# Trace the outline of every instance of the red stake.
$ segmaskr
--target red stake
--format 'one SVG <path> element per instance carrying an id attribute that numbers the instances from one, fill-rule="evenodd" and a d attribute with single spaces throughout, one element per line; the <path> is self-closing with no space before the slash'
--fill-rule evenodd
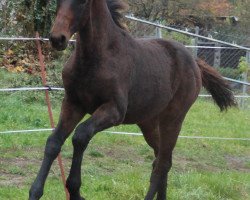
<path id="1" fill-rule="evenodd" d="M 36 40 L 36 45 L 37 45 L 39 61 L 41 68 L 41 75 L 43 86 L 46 86 L 47 84 L 46 77 L 46 73 L 44 61 L 44 57 L 42 53 L 42 50 L 40 40 Z M 60 153 L 57 158 L 59 167 L 60 167 L 61 174 L 62 180 L 64 187 L 66 198 L 66 200 L 70 200 L 68 191 L 66 187 L 66 181 L 64 169 L 62 160 L 61 155 Z M 49 95 L 49 91 L 47 90 L 45 90 L 45 96 L 48 109 L 49 117 L 51 126 L 54 130 L 55 126 L 53 116 L 50 99 Z M 36 38 L 40 38 L 39 34 L 40 33 L 36 32 Z"/>

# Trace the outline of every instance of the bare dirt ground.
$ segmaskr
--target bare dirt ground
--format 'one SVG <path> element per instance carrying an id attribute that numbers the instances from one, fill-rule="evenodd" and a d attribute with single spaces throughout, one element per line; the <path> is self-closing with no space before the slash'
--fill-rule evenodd
<path id="1" fill-rule="evenodd" d="M 30 156 L 21 156 L 14 158 L 0 158 L 0 185 L 4 186 L 8 185 L 15 186 L 20 186 L 28 182 L 34 178 L 40 166 L 42 158 L 42 149 L 33 148 L 27 150 Z M 151 163 L 153 156 L 151 152 L 146 155 L 140 155 L 132 150 L 128 149 L 117 151 L 113 149 L 97 148 L 94 152 L 102 152 L 97 154 L 89 151 L 86 155 L 86 160 L 93 163 L 102 162 L 103 164 L 102 169 L 104 173 L 113 173 L 114 169 L 111 167 L 105 167 L 105 164 L 109 162 L 108 160 L 116 160 L 116 162 L 125 161 L 130 163 L 134 167 L 138 167 L 147 163 Z M 183 172 L 190 168 L 195 169 L 200 169 L 212 172 L 218 172 L 224 170 L 219 167 L 211 165 L 205 165 L 179 155 L 175 155 L 174 158 L 174 166 L 177 171 Z M 226 155 L 224 159 L 226 160 L 226 166 L 228 170 L 231 170 L 243 172 L 250 173 L 250 168 L 247 167 L 245 163 L 250 159 L 250 157 L 237 157 Z M 70 166 L 71 162 L 71 157 L 70 155 L 63 158 L 64 165 L 66 171 L 69 171 Z M 60 174 L 59 168 L 56 161 L 55 161 L 51 169 L 52 175 L 59 176 Z M 39 151 L 39 156 L 36 155 Z M 31 157 L 35 154 L 34 158 Z"/>

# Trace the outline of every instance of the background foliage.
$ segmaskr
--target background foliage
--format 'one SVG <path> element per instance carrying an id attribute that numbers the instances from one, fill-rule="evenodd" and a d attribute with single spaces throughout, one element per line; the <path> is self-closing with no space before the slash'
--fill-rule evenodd
<path id="1" fill-rule="evenodd" d="M 1 17 L 0 26 L 0 30 L 1 35 L 17 35 L 30 36 L 34 36 L 34 31 L 39 31 L 41 35 L 45 37 L 48 35 L 52 22 L 56 7 L 56 1 L 54 0 L 49 1 L 39 0 L 22 0 L 18 1 L 12 0 L 2 0 L 0 3 L 0 19 Z"/>
<path id="2" fill-rule="evenodd" d="M 157 21 L 179 29 L 187 29 L 191 32 L 195 32 L 194 28 L 199 25 L 199 34 L 230 42 L 234 42 L 240 45 L 246 46 L 250 46 L 250 20 L 249 22 L 250 14 L 248 10 L 250 0 L 213 0 L 209 1 L 201 0 L 125 0 L 130 6 L 128 13 L 133 13 L 135 16 L 153 21 Z M 48 36 L 56 11 L 56 0 L 51 0 L 47 1 L 41 0 L 0 0 L 0 36 L 25 36 L 33 37 L 36 30 L 39 31 L 40 35 L 44 37 Z M 36 55 L 36 50 L 34 44 L 30 43 L 20 43 L 4 42 L 0 41 L 0 67 L 3 67 L 13 72 L 26 72 L 35 76 L 38 68 L 37 60 L 31 55 Z M 136 26 L 130 20 L 129 27 L 133 35 L 142 36 L 151 33 L 155 34 L 155 30 L 153 26 L 147 30 L 146 26 L 142 24 Z M 191 38 L 175 32 L 166 32 L 162 34 L 164 38 L 171 38 L 187 45 L 191 44 Z M 52 50 L 44 44 L 44 52 L 48 66 L 52 66 L 52 69 L 56 69 L 55 64 L 50 62 L 53 58 L 63 55 L 54 52 L 50 53 Z M 240 76 L 237 70 L 231 69 L 222 69 L 222 74 L 230 74 L 235 78 Z M 58 83 L 60 78 L 56 73 L 54 82 Z M 242 60 L 240 67 L 245 66 Z M 57 66 L 61 65 L 58 61 Z"/>
<path id="3" fill-rule="evenodd" d="M 179 200 L 185 199 L 238 200 L 249 199 L 250 190 L 249 183 L 250 178 L 249 145 L 249 141 L 239 141 L 187 140 L 183 139 L 178 142 L 174 157 L 174 165 L 170 175 L 169 198 Z M 86 159 L 84 167 L 85 174 L 84 179 L 85 187 L 82 187 L 82 193 L 86 194 L 87 198 L 104 199 L 142 199 L 147 189 L 153 154 L 152 150 L 147 146 L 142 138 L 124 137 L 100 134 L 95 139 L 86 153 Z M 241 35 L 249 36 L 250 31 L 249 10 L 249 0 L 223 0 L 219 1 L 191 0 L 127 0 L 130 5 L 130 11 L 139 17 L 163 22 L 180 28 L 184 26 L 191 28 L 198 25 L 207 32 L 217 32 L 219 36 L 227 34 L 229 39 L 233 38 L 237 39 Z M 0 135 L 0 187 L 1 199 L 27 199 L 29 187 L 37 172 L 42 156 L 43 147 L 48 134 L 13 135 Z M 34 31 L 38 30 L 42 36 L 47 37 L 55 11 L 55 0 L 46 1 L 38 0 L 0 0 L 0 36 L 34 36 Z M 249 110 L 231 110 L 225 114 L 218 113 L 215 106 L 207 100 L 200 99 L 193 107 L 184 124 L 183 134 L 191 136 L 247 137 L 249 129 Z M 39 92 L 25 93 L 18 92 L 1 94 L 0 111 L 0 130 L 26 129 L 33 128 L 45 128 L 49 126 L 46 106 L 44 100 L 44 94 Z M 2 42 L 0 46 L 0 87 L 7 87 L 36 86 L 41 84 L 39 73 L 39 68 L 36 58 L 37 53 L 33 43 L 24 43 Z M 61 65 L 67 58 L 70 52 L 66 51 L 59 55 L 51 51 L 45 51 L 49 48 L 43 43 L 43 48 L 46 59 L 48 79 L 49 85 L 61 85 Z M 59 171 L 54 164 L 46 186 L 44 199 L 63 199 L 64 195 L 60 180 Z M 63 149 L 63 153 L 66 169 L 68 173 L 72 156 L 71 142 L 69 139 Z M 60 104 L 63 94 L 51 93 L 52 100 L 55 116 L 59 116 Z M 230 21 L 221 22 L 215 18 L 220 14 L 237 16 L 241 22 L 232 26 Z M 223 69 L 225 74 L 230 73 L 237 76 L 246 69 L 246 61 L 242 58 L 238 69 Z M 135 126 L 114 128 L 113 131 L 139 132 Z M 188 38 L 172 33 L 171 37 L 180 40 L 184 43 L 189 44 Z M 246 45 L 250 44 L 246 37 L 242 37 L 241 43 Z M 52 61 L 50 57 L 57 58 L 57 61 Z M 211 28 L 208 23 L 214 24 Z"/>
<path id="4" fill-rule="evenodd" d="M 139 17 L 155 21 L 159 20 L 171 25 L 190 27 L 198 26 L 207 31 L 215 31 L 222 34 L 229 34 L 235 37 L 234 40 L 240 35 L 245 36 L 249 36 L 250 32 L 250 23 L 248 19 L 250 18 L 250 13 L 248 10 L 250 0 L 213 0 L 209 1 L 201 0 L 125 0 L 130 6 L 129 12 L 130 12 Z M 48 35 L 55 12 L 56 8 L 56 0 L 45 1 L 43 0 L 22 0 L 18 1 L 14 0 L 2 0 L 0 3 L 0 31 L 0 35 L 18 35 L 33 36 L 35 30 L 38 30 L 44 37 Z M 249 37 L 243 41 L 244 43 L 250 45 Z M 234 16 L 237 18 L 231 18 L 227 16 Z"/>

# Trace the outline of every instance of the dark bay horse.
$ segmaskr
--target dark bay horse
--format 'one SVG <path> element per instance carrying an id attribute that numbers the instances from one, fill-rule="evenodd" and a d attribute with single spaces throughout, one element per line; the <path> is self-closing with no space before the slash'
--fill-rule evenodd
<path id="1" fill-rule="evenodd" d="M 172 151 L 175 145 L 184 119 L 186 114 L 198 95 L 202 85 L 211 93 L 213 98 L 222 111 L 235 104 L 234 97 L 228 85 L 217 72 L 201 60 L 195 60 L 184 46 L 176 42 L 159 39 L 136 39 L 131 37 L 120 21 L 121 15 L 120 10 L 124 8 L 124 4 L 117 0 L 57 0 L 57 14 L 50 38 L 53 47 L 58 50 L 64 50 L 73 33 L 77 33 L 76 47 L 70 58 L 64 67 L 62 74 L 65 90 L 65 95 L 63 100 L 59 122 L 57 127 L 47 141 L 42 166 L 30 190 L 29 200 L 39 200 L 43 193 L 43 188 L 52 163 L 60 151 L 65 140 L 76 127 L 72 140 L 74 150 L 71 170 L 66 184 L 71 200 L 84 200 L 80 195 L 82 158 L 90 140 L 98 132 L 115 125 L 124 124 L 137 124 L 140 128 L 147 143 L 153 148 L 156 158 L 154 162 L 148 192 L 144 200 L 152 200 L 157 194 L 157 200 L 166 200 L 167 176 L 172 164 Z M 88 112 L 92 116 L 84 122 L 77 125 Z"/>

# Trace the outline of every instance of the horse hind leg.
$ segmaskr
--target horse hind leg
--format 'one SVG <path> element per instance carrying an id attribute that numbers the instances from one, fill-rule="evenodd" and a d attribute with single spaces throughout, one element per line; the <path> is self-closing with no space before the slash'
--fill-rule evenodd
<path id="1" fill-rule="evenodd" d="M 149 146 L 154 150 L 155 157 L 157 157 L 158 152 L 159 148 L 159 122 L 158 118 L 154 118 L 156 119 L 149 120 L 139 124 L 138 125 L 140 128 L 143 134 L 144 138 Z"/>
<path id="2" fill-rule="evenodd" d="M 167 180 L 169 170 L 170 171 L 172 164 L 172 152 L 175 146 L 181 127 L 184 117 L 180 118 L 175 120 L 171 122 L 164 120 L 164 118 L 160 120 L 159 125 L 159 132 L 160 136 L 159 141 L 159 148 L 158 153 L 151 176 L 150 183 L 150 187 L 146 197 L 145 196 L 145 200 L 153 200 L 157 192 L 157 200 L 166 200 Z"/>
<path id="3" fill-rule="evenodd" d="M 159 173 L 161 178 L 160 177 L 158 188 L 157 200 L 166 200 L 167 198 L 167 185 L 168 173 L 170 170 L 172 166 L 172 153 L 177 141 L 179 133 L 181 129 L 182 123 L 184 119 L 185 115 L 183 117 L 183 115 L 175 121 L 171 123 L 167 124 L 162 121 L 160 127 L 161 140 L 159 157 L 157 165 L 158 169 L 155 171 Z"/>
<path id="4" fill-rule="evenodd" d="M 149 146 L 154 150 L 155 157 L 156 157 L 152 165 L 154 170 L 155 167 L 157 162 L 157 158 L 159 150 L 159 136 L 160 138 L 159 131 L 159 118 L 157 117 L 158 118 L 148 120 L 143 122 L 143 123 L 138 124 L 143 134 L 144 138 Z"/>

